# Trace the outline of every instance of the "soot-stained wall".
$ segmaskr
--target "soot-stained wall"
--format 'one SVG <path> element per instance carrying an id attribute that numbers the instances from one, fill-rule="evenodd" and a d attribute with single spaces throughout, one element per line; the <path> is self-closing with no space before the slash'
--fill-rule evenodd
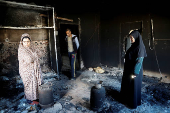
<path id="1" fill-rule="evenodd" d="M 48 34 L 47 30 L 43 29 L 35 30 L 23 30 L 5 29 L 0 29 L 0 59 L 1 66 L 0 70 L 2 75 L 5 74 L 13 73 L 13 76 L 18 74 L 18 49 L 21 35 L 24 33 L 29 33 L 32 39 L 32 43 L 36 45 L 40 50 L 44 51 L 44 57 L 43 55 L 40 62 L 41 64 L 43 72 L 44 71 L 48 71 L 49 69 L 50 64 L 49 55 L 49 49 Z"/>
<path id="2" fill-rule="evenodd" d="M 47 14 L 47 11 L 36 10 L 27 8 L 20 8 L 8 5 L 6 5 L 0 4 L 1 19 L 0 20 L 0 53 L 0 76 L 15 77 L 13 76 L 19 75 L 18 50 L 19 44 L 21 37 L 22 34 L 26 33 L 30 34 L 32 41 L 32 43 L 38 47 L 44 53 L 40 61 L 41 67 L 43 72 L 48 72 L 50 69 L 50 60 L 49 41 L 49 29 L 42 29 L 36 28 L 38 29 L 33 29 L 30 27 L 37 27 L 37 25 L 46 26 L 47 26 L 47 18 L 41 17 L 40 14 Z M 4 27 L 9 27 L 7 28 L 2 28 Z"/>
<path id="3" fill-rule="evenodd" d="M 129 23 L 141 22 L 142 24 L 142 35 L 143 41 L 145 45 L 147 54 L 148 56 L 144 60 L 143 67 L 144 65 L 144 74 L 154 76 L 161 77 L 161 75 L 159 69 L 159 67 L 161 71 L 163 76 L 163 81 L 167 82 L 168 80 L 169 82 L 170 75 L 169 77 L 170 69 L 169 71 L 170 64 L 170 60 L 168 60 L 170 55 L 169 50 L 170 52 L 170 47 L 169 43 L 170 39 L 169 37 L 170 19 L 167 15 L 151 13 L 152 14 L 146 13 L 128 13 L 124 14 L 122 13 L 111 15 L 107 15 L 104 13 L 102 13 L 101 16 L 101 63 L 104 64 L 112 66 L 120 66 L 120 56 L 122 60 L 123 58 L 122 51 L 121 49 L 123 45 L 122 41 L 119 40 L 124 36 L 125 32 L 128 34 L 129 33 L 128 29 L 136 29 L 135 26 L 130 26 L 133 25 Z M 155 48 L 154 50 L 150 50 L 149 43 L 149 39 L 151 39 L 152 38 L 151 33 L 152 32 L 151 27 L 151 19 L 153 19 L 153 28 L 155 40 L 154 42 L 155 44 Z M 153 45 L 151 40 L 151 48 L 153 48 Z"/>
<path id="4" fill-rule="evenodd" d="M 98 66 L 100 63 L 100 37 L 101 39 L 100 34 L 100 13 L 88 13 L 81 15 L 81 46 L 82 58 L 86 67 L 88 67 L 93 66 L 91 67 Z"/>
<path id="5" fill-rule="evenodd" d="M 5 76 L 12 77 L 18 75 L 19 75 L 19 70 L 18 53 L 19 42 L 0 42 L 0 51 L 1 49 L 0 54 L 1 52 L 0 57 L 0 72 L 1 76 Z M 51 69 L 49 68 L 50 64 L 49 57 L 48 41 L 44 41 L 46 40 L 42 41 L 33 41 L 32 43 L 36 46 L 42 51 L 45 53 L 41 58 L 40 62 L 41 66 L 43 72 L 47 72 Z"/>
<path id="6" fill-rule="evenodd" d="M 24 5 L 23 8 L 19 7 L 15 7 L 11 5 L 12 6 L 4 5 L 0 4 L 1 8 L 0 12 L 2 16 L 4 17 L 0 18 L 0 25 L 3 26 L 11 26 L 18 27 L 23 26 L 21 27 L 30 26 L 42 25 L 44 26 L 46 25 L 47 27 L 47 20 L 45 24 L 45 19 L 40 17 L 39 15 L 42 14 L 47 14 L 47 10 L 46 12 L 41 10 L 34 10 L 33 8 L 27 9 L 29 8 L 24 8 Z"/>

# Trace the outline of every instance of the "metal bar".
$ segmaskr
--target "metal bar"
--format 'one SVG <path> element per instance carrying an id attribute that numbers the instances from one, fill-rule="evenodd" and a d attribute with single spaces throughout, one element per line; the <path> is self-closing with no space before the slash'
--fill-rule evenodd
<path id="1" fill-rule="evenodd" d="M 72 23 L 60 22 L 60 24 L 65 24 L 76 25 L 80 25 L 76 23 Z"/>
<path id="2" fill-rule="evenodd" d="M 54 17 L 61 20 L 64 20 L 68 21 L 73 22 L 73 19 L 69 19 L 61 17 Z"/>
<path id="3" fill-rule="evenodd" d="M 52 59 L 51 46 L 51 38 L 50 40 L 51 37 L 50 30 L 48 30 L 49 34 L 49 43 L 50 55 L 51 67 L 52 69 Z M 48 13 L 48 28 L 49 26 L 49 11 Z"/>
<path id="4" fill-rule="evenodd" d="M 70 19 L 61 17 L 53 16 L 57 19 L 64 20 L 68 21 L 73 22 L 73 19 Z M 44 14 L 40 14 L 40 16 L 47 17 L 48 17 L 48 16 Z"/>
<path id="5" fill-rule="evenodd" d="M 54 7 L 53 9 L 53 23 L 54 31 L 54 35 L 55 47 L 56 60 L 57 72 L 58 76 L 59 75 L 58 64 L 57 52 L 57 48 L 56 44 L 57 46 L 56 41 L 55 26 L 55 20 Z"/>
<path id="6" fill-rule="evenodd" d="M 8 1 L 0 1 L 0 3 L 3 3 L 15 5 L 26 6 L 39 8 L 48 9 L 53 9 L 53 7 L 48 7 L 42 6 L 34 5 L 23 3 L 14 2 Z"/>
<path id="7" fill-rule="evenodd" d="M 54 27 L 7 27 L 3 26 L 5 27 L 0 27 L 0 29 L 52 29 Z"/>

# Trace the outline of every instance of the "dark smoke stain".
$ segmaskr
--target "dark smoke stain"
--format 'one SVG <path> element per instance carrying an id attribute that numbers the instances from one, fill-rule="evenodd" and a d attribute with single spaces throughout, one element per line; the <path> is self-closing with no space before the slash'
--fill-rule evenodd
<path id="1" fill-rule="evenodd" d="M 0 51 L 4 45 L 2 42 L 0 45 Z"/>

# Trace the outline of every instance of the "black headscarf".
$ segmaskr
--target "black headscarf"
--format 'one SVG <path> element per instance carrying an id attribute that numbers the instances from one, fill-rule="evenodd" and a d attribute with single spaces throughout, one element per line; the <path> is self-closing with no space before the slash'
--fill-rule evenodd
<path id="1" fill-rule="evenodd" d="M 128 50 L 125 57 L 127 58 L 127 56 L 129 60 L 133 59 L 136 60 L 136 58 L 141 57 L 147 57 L 145 46 L 144 46 L 142 38 L 138 30 L 133 30 L 135 31 L 132 31 L 129 35 L 133 36 L 135 40 L 134 44 L 133 42 L 130 48 Z"/>

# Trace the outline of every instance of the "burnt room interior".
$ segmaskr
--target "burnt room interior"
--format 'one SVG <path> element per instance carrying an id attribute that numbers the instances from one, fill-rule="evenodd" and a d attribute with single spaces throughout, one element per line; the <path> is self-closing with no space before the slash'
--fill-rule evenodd
<path id="1" fill-rule="evenodd" d="M 0 109 L 1 113 L 78 113 L 86 112 L 87 113 L 129 113 L 133 112 L 140 113 L 166 113 L 170 112 L 170 56 L 170 39 L 169 35 L 170 23 L 170 18 L 168 4 L 154 1 L 154 3 L 149 1 L 140 3 L 132 2 L 134 3 L 119 1 L 115 2 L 107 0 L 83 1 L 56 1 L 50 0 L 46 1 L 34 0 L 17 0 L 13 1 L 7 0 L 0 0 L 0 12 L 1 16 L 0 21 L 0 96 Z M 31 43 L 37 47 L 43 54 L 39 60 L 44 84 L 47 84 L 52 98 L 51 106 L 46 107 L 38 105 L 31 105 L 26 102 L 24 95 L 24 86 L 19 71 L 18 50 L 21 39 L 21 34 L 28 33 L 31 37 Z M 121 85 L 124 68 L 124 59 L 127 49 L 129 31 L 138 29 L 142 37 L 143 42 L 145 46 L 147 57 L 144 58 L 143 65 L 143 76 L 141 90 L 141 105 L 134 109 L 129 108 L 128 106 L 120 102 L 120 95 Z M 76 35 L 80 45 L 78 50 L 75 64 L 76 72 L 76 80 L 70 80 L 71 67 L 68 55 L 67 44 L 65 40 L 66 36 L 66 29 L 70 29 L 72 34 Z M 91 91 L 93 87 L 98 85 L 99 83 L 104 90 L 101 94 L 105 94 L 102 102 L 102 106 L 96 110 L 91 108 L 92 102 Z M 45 98 L 43 98 L 45 103 Z"/>

